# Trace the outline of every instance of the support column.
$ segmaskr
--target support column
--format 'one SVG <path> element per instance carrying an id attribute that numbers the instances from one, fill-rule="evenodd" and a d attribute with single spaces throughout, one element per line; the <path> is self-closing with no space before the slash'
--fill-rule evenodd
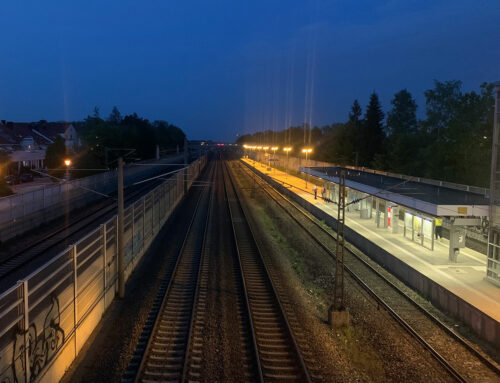
<path id="1" fill-rule="evenodd" d="M 370 219 L 372 216 L 372 197 L 365 198 L 368 197 L 365 195 L 360 198 L 366 197 L 359 202 L 360 206 L 360 218 L 363 219 Z"/>
<path id="2" fill-rule="evenodd" d="M 463 227 L 454 225 L 452 223 L 449 228 L 450 239 L 449 254 L 449 260 L 452 262 L 457 262 L 458 256 L 460 252 L 460 248 L 465 247 L 465 231 Z"/>
<path id="3" fill-rule="evenodd" d="M 380 227 L 380 220 L 381 216 L 380 207 L 380 203 L 379 198 L 375 197 L 376 204 L 376 208 L 375 221 L 377 228 Z"/>
<path id="4" fill-rule="evenodd" d="M 391 233 L 396 234 L 399 232 L 399 207 L 397 206 L 392 206 L 391 209 L 390 219 L 391 221 L 390 229 Z"/>

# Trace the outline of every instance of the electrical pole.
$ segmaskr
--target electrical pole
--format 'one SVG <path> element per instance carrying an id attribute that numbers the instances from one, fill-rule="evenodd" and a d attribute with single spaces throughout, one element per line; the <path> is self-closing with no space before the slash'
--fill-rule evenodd
<path id="1" fill-rule="evenodd" d="M 345 213 L 345 199 L 346 195 L 345 182 L 345 170 L 341 170 L 339 178 L 339 190 L 338 209 L 337 230 L 336 253 L 336 264 L 334 286 L 334 296 L 333 305 L 330 307 L 328 315 L 330 325 L 337 326 L 347 325 L 349 322 L 349 313 L 345 310 L 344 295 L 344 235 Z"/>
<path id="2" fill-rule="evenodd" d="M 117 218 L 118 232 L 117 242 L 118 252 L 118 287 L 119 298 L 124 298 L 125 294 L 125 278 L 124 271 L 125 267 L 124 250 L 124 201 L 123 178 L 123 158 L 119 156 L 118 161 L 118 214 Z"/>

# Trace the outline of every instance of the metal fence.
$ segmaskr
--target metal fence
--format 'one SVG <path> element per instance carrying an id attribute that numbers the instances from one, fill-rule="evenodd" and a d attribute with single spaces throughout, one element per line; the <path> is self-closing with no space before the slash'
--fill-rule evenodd
<path id="1" fill-rule="evenodd" d="M 0 241 L 5 241 L 57 218 L 68 211 L 69 207 L 73 210 L 86 205 L 103 197 L 89 190 L 107 194 L 116 190 L 117 182 L 117 172 L 114 170 L 62 183 L 58 183 L 25 193 L 21 193 L 6 197 L 0 198 Z M 140 179 L 162 171 L 157 167 L 133 166 L 125 166 L 124 173 L 124 185 L 127 186 Z M 183 155 L 175 155 L 156 162 L 162 164 L 175 163 L 183 160 Z"/>
<path id="2" fill-rule="evenodd" d="M 117 287 L 117 217 L 115 216 L 0 295 L 0 383 L 58 381 L 72 362 L 114 298 Z M 124 226 L 125 276 L 129 276 L 164 224 L 184 195 L 184 173 L 180 172 L 164 182 L 125 210 Z M 186 172 L 188 190 L 206 164 L 206 157 L 202 157 L 191 164 Z"/>

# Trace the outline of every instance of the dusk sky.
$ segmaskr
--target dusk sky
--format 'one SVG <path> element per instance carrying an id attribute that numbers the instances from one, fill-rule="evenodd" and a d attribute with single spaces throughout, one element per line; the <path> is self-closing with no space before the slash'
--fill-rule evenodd
<path id="1" fill-rule="evenodd" d="M 208 139 L 234 141 L 237 135 L 264 129 L 280 129 L 306 121 L 319 126 L 345 120 L 353 100 L 357 97 L 364 108 L 372 91 L 378 92 L 385 110 L 389 110 L 392 94 L 406 87 L 417 100 L 421 117 L 424 110 L 423 91 L 433 86 L 433 80 L 463 80 L 465 90 L 477 89 L 482 82 L 500 80 L 500 0 L 471 0 L 261 1 L 52 1 L 3 1 L 0 7 L 0 119 L 15 121 L 62 120 L 82 120 L 98 105 L 103 116 L 107 116 L 115 104 L 123 114 L 135 112 L 151 120 L 164 119 L 182 128 L 190 139 Z"/>

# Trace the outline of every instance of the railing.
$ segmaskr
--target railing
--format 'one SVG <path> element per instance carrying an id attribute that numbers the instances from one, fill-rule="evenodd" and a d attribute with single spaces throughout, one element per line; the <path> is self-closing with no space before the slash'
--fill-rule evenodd
<path id="1" fill-rule="evenodd" d="M 20 382 L 58 381 L 74 359 L 112 301 L 117 290 L 117 217 L 115 216 L 0 295 L 0 383 Z M 164 182 L 125 210 L 124 225 L 125 273 L 127 279 L 162 227 L 184 195 L 184 173 L 180 172 Z M 206 157 L 202 157 L 191 164 L 187 172 L 187 187 L 189 188 L 206 164 Z"/>
<path id="2" fill-rule="evenodd" d="M 5 241 L 36 227 L 46 223 L 65 213 L 69 207 L 74 210 L 100 198 L 98 194 L 89 191 L 89 189 L 106 194 L 116 190 L 117 180 L 117 171 L 109 171 L 91 176 L 62 183 L 58 183 L 28 192 L 0 198 L 0 241 Z M 149 176 L 154 173 L 158 172 L 158 167 L 139 167 L 127 166 L 124 170 L 124 182 L 125 186 L 132 183 L 141 178 Z M 157 161 L 161 163 L 175 162 L 180 160 L 184 157 L 177 155 Z"/>

